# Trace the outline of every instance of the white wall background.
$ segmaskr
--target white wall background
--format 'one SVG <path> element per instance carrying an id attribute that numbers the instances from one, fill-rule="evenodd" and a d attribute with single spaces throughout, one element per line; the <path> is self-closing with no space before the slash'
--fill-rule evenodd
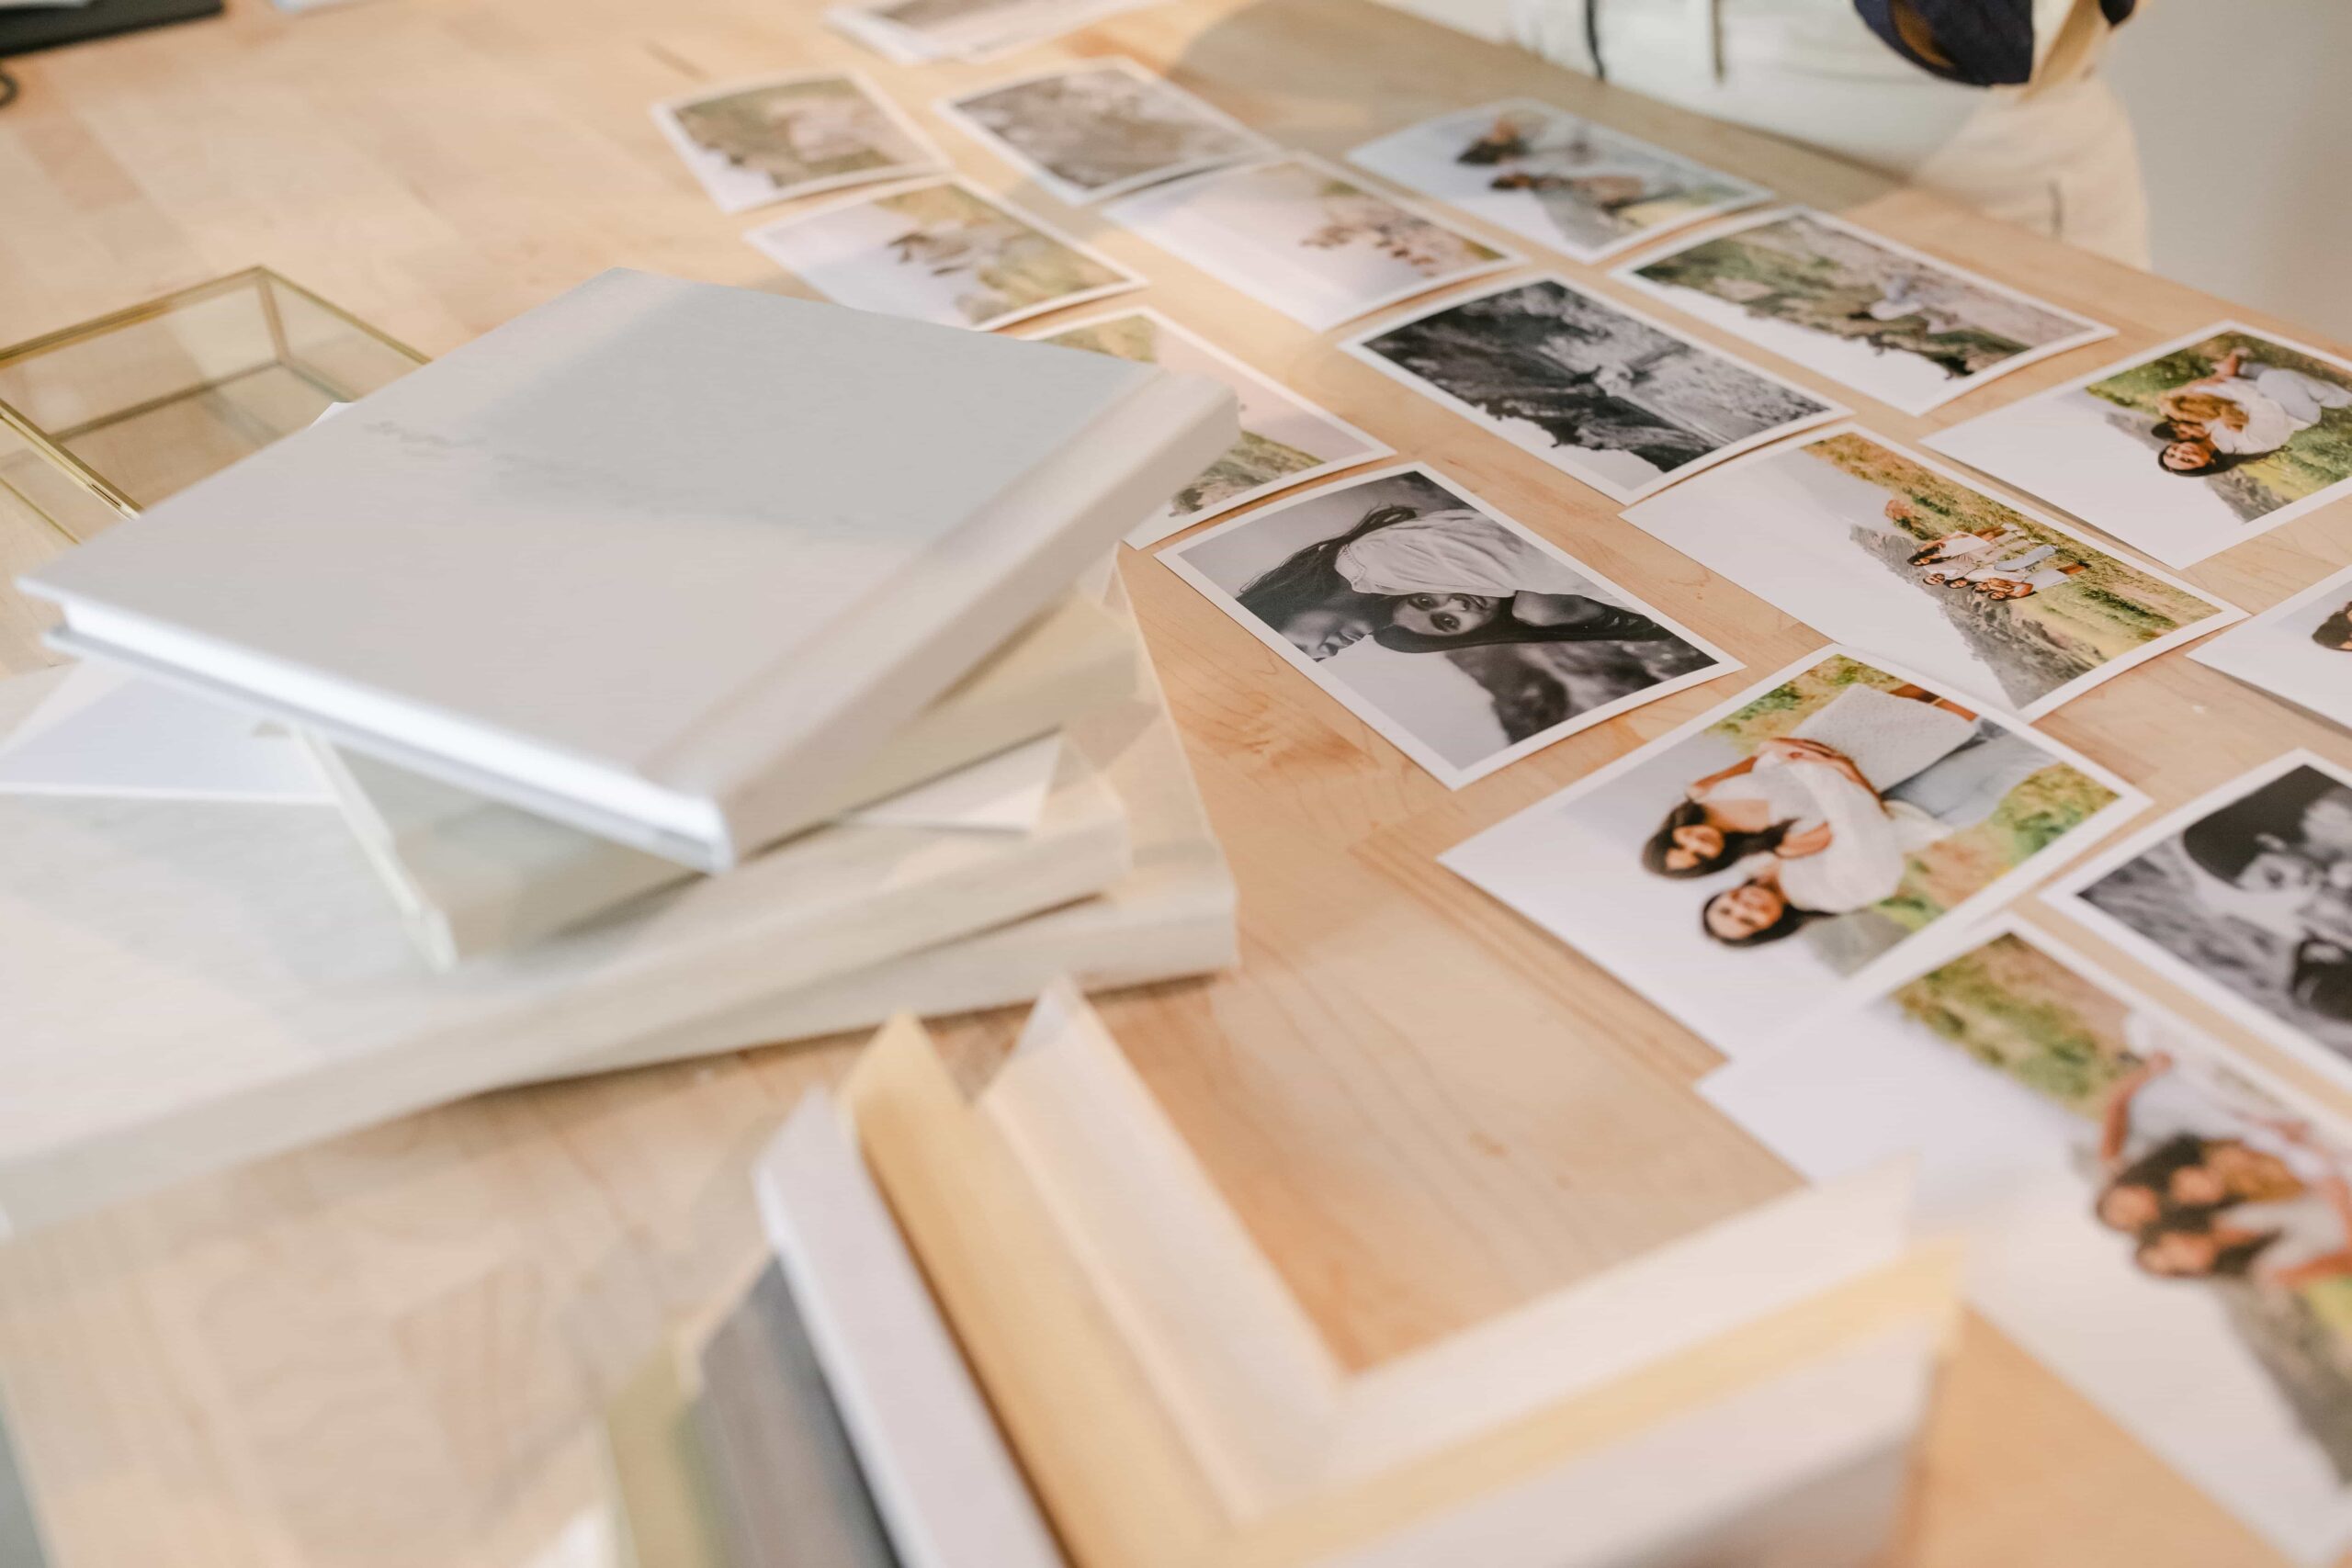
<path id="1" fill-rule="evenodd" d="M 2140 13 L 2114 42 L 2107 71 L 2134 118 L 2148 177 L 2156 270 L 2226 299 L 2302 323 L 2321 334 L 2352 341 L 2352 0 L 2143 0 Z M 1488 38 L 1501 39 L 1510 0 L 1388 0 L 1400 7 Z"/>

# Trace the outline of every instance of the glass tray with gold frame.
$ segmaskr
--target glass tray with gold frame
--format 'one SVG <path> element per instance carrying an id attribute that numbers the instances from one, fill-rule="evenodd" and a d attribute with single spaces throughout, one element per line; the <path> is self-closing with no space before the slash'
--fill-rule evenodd
<path id="1" fill-rule="evenodd" d="M 79 541 L 311 423 L 330 403 L 354 400 L 425 363 L 415 351 L 266 268 L 256 267 L 0 351 L 0 503 L 19 502 L 70 540 Z"/>

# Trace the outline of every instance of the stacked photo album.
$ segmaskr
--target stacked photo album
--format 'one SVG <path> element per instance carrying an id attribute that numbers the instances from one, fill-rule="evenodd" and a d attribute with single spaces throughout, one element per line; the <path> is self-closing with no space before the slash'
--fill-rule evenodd
<path id="1" fill-rule="evenodd" d="M 1867 1170 L 1792 1194 L 1368 1370 L 1346 1366 L 1222 1197 L 1081 996 L 1048 988 L 1008 1061 L 968 1100 L 912 1019 L 892 1020 L 866 1048 L 839 1092 L 811 1091 L 753 1165 L 769 1257 L 718 1321 L 687 1325 L 624 1384 L 605 1415 L 611 1538 L 639 1568 L 857 1564 L 935 1568 L 1187 1568 L 1332 1564 L 1369 1568 L 1650 1568 L 1768 1560 L 1826 1568 L 1883 1561 L 1955 1311 L 1953 1259 L 1908 1239 L 1909 1179 L 1902 1167 Z"/>
<path id="2" fill-rule="evenodd" d="M 84 661 L 0 684 L 0 943 L 25 961 L 0 994 L 0 1072 L 21 1089 L 0 1106 L 0 1233 L 486 1089 L 865 1027 L 899 1010 L 937 1012 L 1023 999 L 1061 972 L 1102 987 L 1204 973 L 1232 961 L 1232 888 L 1107 555 L 1234 437 L 1230 393 L 1148 366 L 641 273 L 609 272 L 62 556 L 23 583 L 62 613 L 52 644 Z"/>

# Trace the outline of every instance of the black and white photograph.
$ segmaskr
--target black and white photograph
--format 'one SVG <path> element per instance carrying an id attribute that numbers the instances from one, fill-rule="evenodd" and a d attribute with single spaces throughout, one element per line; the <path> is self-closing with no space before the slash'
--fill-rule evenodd
<path id="1" fill-rule="evenodd" d="M 939 114 L 978 140 L 1058 199 L 1076 205 L 1103 200 L 1182 175 L 1272 154 L 1276 149 L 1238 122 L 1128 60 L 1115 57 L 1056 68 L 944 99 L 934 107 Z"/>
<path id="2" fill-rule="evenodd" d="M 1219 525 L 1159 553 L 1159 558 L 1294 667 L 1450 787 L 1458 787 L 1619 713 L 1740 667 L 1735 660 L 1428 467 L 1411 464 L 1336 482 Z"/>
<path id="3" fill-rule="evenodd" d="M 695 92 L 654 105 L 653 119 L 722 211 L 733 213 L 828 190 L 942 171 L 946 166 L 938 151 L 896 107 L 855 72 L 798 73 Z"/>
<path id="4" fill-rule="evenodd" d="M 1301 154 L 1207 172 L 1125 197 L 1102 209 L 1107 218 L 1234 288 L 1317 332 L 1408 298 L 1515 265 L 1521 258 L 1375 190 L 1318 159 Z"/>
<path id="5" fill-rule="evenodd" d="M 2346 568 L 2191 651 L 2198 661 L 2305 708 L 2338 725 L 2352 728 L 2352 568 Z"/>
<path id="6" fill-rule="evenodd" d="M 2352 1132 L 2320 1106 L 2037 929 L 2008 918 L 1928 943 L 1908 971 L 1774 1049 L 1736 1062 L 1700 1081 L 1700 1094 L 1810 1180 L 1824 1183 L 1899 1160 L 1917 1172 L 1917 1225 L 1966 1240 L 1968 1301 L 2003 1332 L 2295 1561 L 2331 1563 L 2352 1539 Z"/>
<path id="7" fill-rule="evenodd" d="M 1011 209 L 961 180 L 941 180 L 847 197 L 789 216 L 745 233 L 744 240 L 827 299 L 854 308 L 987 332 L 1052 310 L 1139 288 L 1145 281 L 1091 248 Z"/>
<path id="8" fill-rule="evenodd" d="M 1155 310 L 1138 308 L 1095 315 L 1032 334 L 1057 345 L 1119 357 L 1222 381 L 1234 390 L 1240 408 L 1241 435 L 1222 457 L 1171 497 L 1167 506 L 1129 531 L 1125 542 L 1138 550 L 1267 496 L 1364 463 L 1395 456 L 1393 448 L 1271 380 Z"/>
<path id="9" fill-rule="evenodd" d="M 1925 931 L 1970 925 L 2058 863 L 2072 859 L 2145 806 L 2146 797 L 2101 767 L 2018 721 L 1849 649 L 1834 648 L 1809 655 L 1715 709 L 1445 852 L 1440 862 L 1585 955 L 1730 1056 L 1761 1049 L 1888 968 Z"/>
<path id="10" fill-rule="evenodd" d="M 1824 213 L 1783 209 L 1727 220 L 1654 256 L 1629 264 L 1613 275 L 1690 314 L 1905 412 L 1923 413 L 2013 370 L 2114 335 L 2111 328 Z"/>
<path id="11" fill-rule="evenodd" d="M 2274 1043 L 2352 1085 L 2352 775 L 2308 751 L 2296 750 L 2253 771 L 2180 809 L 2062 884 L 2051 896 L 2068 914 Z"/>
<path id="12" fill-rule="evenodd" d="M 1445 301 L 1420 313 L 1377 324 L 1341 345 L 1348 352 L 1621 502 L 1629 503 L 1755 446 L 1843 416 L 1846 409 L 1556 277 L 1540 277 Z"/>
<path id="13" fill-rule="evenodd" d="M 1355 148 L 1347 161 L 1424 196 L 1588 265 L 1601 262 L 1677 227 L 1771 199 L 1769 190 L 1577 116 L 1532 100 L 1510 100 L 1436 117 Z"/>

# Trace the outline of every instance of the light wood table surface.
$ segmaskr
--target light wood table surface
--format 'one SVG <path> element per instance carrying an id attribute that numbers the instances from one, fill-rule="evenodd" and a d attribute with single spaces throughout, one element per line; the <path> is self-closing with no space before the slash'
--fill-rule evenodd
<path id="1" fill-rule="evenodd" d="M 657 136 L 645 106 L 701 83 L 827 63 L 859 67 L 914 112 L 966 172 L 1148 275 L 1148 303 L 1470 487 L 1746 660 L 1750 671 L 1622 716 L 1456 794 L 1442 788 L 1149 558 L 1124 562 L 1245 900 L 1240 972 L 1111 999 L 1106 1015 L 1149 1084 L 1345 1357 L 1374 1363 L 1783 1191 L 1794 1178 L 1690 1090 L 1715 1055 L 1584 960 L 1440 869 L 1439 851 L 1703 710 L 1824 639 L 1627 525 L 1601 496 L 1366 368 L 1261 305 L 1022 183 L 928 111 L 937 96 L 1080 54 L 1127 52 L 1281 140 L 1329 155 L 1430 113 L 1521 92 L 1589 112 L 2114 324 L 2121 337 L 2024 370 L 1917 420 L 1833 389 L 1874 430 L 1906 440 L 2224 315 L 2295 329 L 1995 224 L 1771 140 L 1706 123 L 1359 0 L 1177 0 L 994 65 L 894 68 L 821 29 L 813 0 L 375 0 L 291 19 L 239 0 L 227 18 L 19 61 L 25 97 L 0 116 L 0 342 L 13 342 L 253 264 L 266 264 L 429 353 L 442 353 L 613 264 L 790 291 Z M 849 1041 L 488 1097 L 236 1171 L 0 1248 L 0 1393 L 62 1568 L 509 1568 L 597 1496 L 593 1418 L 605 1393 L 680 1317 L 709 1310 L 758 1244 L 744 1167 L 801 1086 L 841 1069 Z M 2001 1336 L 1972 1320 L 1925 1446 L 1900 1563 L 1926 1568 L 2222 1568 L 2276 1561 L 2254 1537 Z M 2174 805 L 2294 744 L 2352 764 L 2352 739 L 2173 655 L 2076 700 L 2041 726 Z M 2341 504 L 2237 548 L 2187 575 L 2249 610 L 2266 607 L 2352 556 L 2352 510 Z M 947 1027 L 959 1065 L 977 1079 L 1019 1021 L 1007 1012 Z M 40 663 L 27 605 L 0 601 L 0 671 Z M 17 570 L 52 547 L 26 520 L 0 515 L 0 567 Z M 2071 928 L 2084 948 L 2233 1040 L 2222 1021 Z M 2308 1085 L 2296 1065 L 2247 1042 L 2267 1064 Z"/>

